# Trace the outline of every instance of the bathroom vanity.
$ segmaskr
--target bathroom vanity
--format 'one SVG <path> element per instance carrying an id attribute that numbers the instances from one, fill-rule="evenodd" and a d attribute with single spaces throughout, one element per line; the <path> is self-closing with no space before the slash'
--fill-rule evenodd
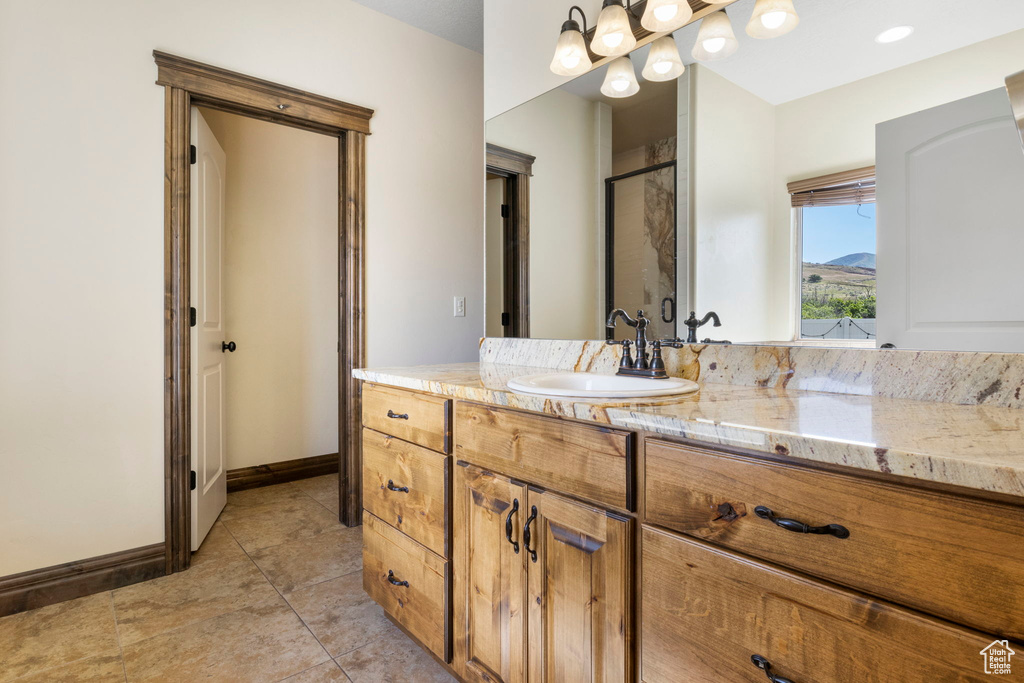
<path id="1" fill-rule="evenodd" d="M 509 364 L 508 341 L 486 340 L 481 364 L 359 371 L 363 384 L 364 587 L 392 619 L 464 681 L 888 681 L 984 681 L 982 650 L 995 640 L 1024 643 L 1024 419 L 1013 390 L 986 395 L 994 404 L 966 405 L 884 396 L 834 394 L 795 388 L 815 373 L 792 369 L 813 351 L 771 349 L 691 347 L 672 354 L 669 372 L 702 382 L 698 395 L 631 403 L 555 400 L 510 393 L 504 382 L 531 369 Z M 599 344 L 581 342 L 588 370 L 615 361 Z M 1024 370 L 1013 357 L 1002 355 L 1004 380 L 1024 384 Z M 951 359 L 916 354 L 913 363 L 933 363 L 932 382 Z M 884 395 L 886 370 L 880 364 L 870 382 Z M 768 358 L 777 368 L 762 381 L 745 372 L 763 373 Z M 860 426 L 839 414 L 868 413 Z"/>

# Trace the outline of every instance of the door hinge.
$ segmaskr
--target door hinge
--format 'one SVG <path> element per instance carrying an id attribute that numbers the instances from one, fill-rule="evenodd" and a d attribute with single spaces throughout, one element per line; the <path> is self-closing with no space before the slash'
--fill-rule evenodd
<path id="1" fill-rule="evenodd" d="M 197 160 L 197 149 L 195 145 L 190 145 L 190 165 L 196 164 Z"/>
<path id="2" fill-rule="evenodd" d="M 189 312 L 189 323 L 190 327 L 195 327 L 197 323 L 197 311 L 195 307 L 190 307 Z"/>
<path id="3" fill-rule="evenodd" d="M 507 204 L 501 204 L 501 218 L 508 218 L 510 215 L 510 206 Z"/>
<path id="4" fill-rule="evenodd" d="M 504 311 L 501 315 L 501 326 L 510 326 L 510 314 Z"/>
<path id="5" fill-rule="evenodd" d="M 197 476 L 196 471 L 192 470 L 190 473 L 190 491 L 195 490 L 197 486 Z"/>

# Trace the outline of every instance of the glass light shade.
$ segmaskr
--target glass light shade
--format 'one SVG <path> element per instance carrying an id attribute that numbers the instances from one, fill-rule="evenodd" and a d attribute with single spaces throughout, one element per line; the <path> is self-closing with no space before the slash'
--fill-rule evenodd
<path id="1" fill-rule="evenodd" d="M 555 74 L 567 76 L 577 76 L 588 72 L 593 66 L 587 50 L 583 36 L 576 23 L 576 29 L 563 27 L 563 30 L 558 39 L 554 56 L 550 65 L 550 70 Z"/>
<path id="2" fill-rule="evenodd" d="M 647 0 L 646 8 L 641 19 L 641 25 L 646 29 L 654 33 L 670 32 L 682 27 L 691 19 L 693 12 L 687 0 Z"/>
<path id="3" fill-rule="evenodd" d="M 733 32 L 730 20 L 724 10 L 720 10 L 706 16 L 702 21 L 695 46 L 692 51 L 693 58 L 699 61 L 712 61 L 729 57 L 737 51 L 738 43 Z"/>
<path id="4" fill-rule="evenodd" d="M 628 97 L 639 92 L 639 86 L 631 60 L 628 56 L 619 58 L 609 63 L 604 81 L 601 87 L 601 92 L 608 97 L 617 98 Z"/>
<path id="5" fill-rule="evenodd" d="M 676 78 L 684 72 L 685 68 L 682 62 L 673 36 L 669 35 L 655 40 L 652 44 L 642 75 L 647 81 L 668 81 Z"/>
<path id="6" fill-rule="evenodd" d="M 752 16 L 746 28 L 746 33 L 752 37 L 761 39 L 772 38 L 786 34 L 795 28 L 800 21 L 793 4 L 793 0 L 757 0 Z"/>
<path id="7" fill-rule="evenodd" d="M 601 10 L 595 32 L 591 42 L 591 48 L 594 53 L 605 56 L 618 56 L 627 54 L 635 47 L 636 43 L 626 9 L 616 1 L 608 4 Z"/>

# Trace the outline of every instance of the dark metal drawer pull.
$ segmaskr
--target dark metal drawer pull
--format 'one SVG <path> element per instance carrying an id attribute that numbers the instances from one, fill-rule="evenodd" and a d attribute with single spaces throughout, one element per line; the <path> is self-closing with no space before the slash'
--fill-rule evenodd
<path id="1" fill-rule="evenodd" d="M 398 580 L 394 575 L 393 571 L 389 569 L 387 579 L 392 585 L 405 587 L 409 587 L 409 582 L 407 581 Z"/>
<path id="2" fill-rule="evenodd" d="M 524 526 L 523 541 L 525 550 L 530 553 L 532 562 L 537 563 L 537 555 L 536 550 L 530 547 L 531 537 L 531 530 L 530 528 L 533 521 L 536 520 L 538 512 L 536 506 L 531 506 L 531 513 Z"/>
<path id="3" fill-rule="evenodd" d="M 408 420 L 410 415 L 406 414 L 397 414 L 393 412 L 390 408 L 387 413 L 387 418 L 397 419 L 401 419 Z"/>
<path id="4" fill-rule="evenodd" d="M 831 524 L 823 526 L 811 526 L 793 519 L 781 518 L 776 517 L 772 510 L 764 506 L 757 506 L 754 510 L 755 514 L 759 517 L 767 520 L 782 528 L 796 533 L 830 535 L 840 539 L 845 539 L 850 536 L 850 532 L 846 527 L 836 524 Z"/>
<path id="5" fill-rule="evenodd" d="M 790 680 L 776 675 L 771 672 L 772 665 L 766 658 L 756 654 L 751 656 L 751 660 L 754 665 L 765 672 L 768 679 L 771 683 L 794 683 Z"/>
<path id="6" fill-rule="evenodd" d="M 394 485 L 393 481 L 389 479 L 387 483 L 387 487 L 390 491 L 408 493 L 410 489 L 406 486 L 399 487 Z"/>
<path id="7" fill-rule="evenodd" d="M 513 547 L 515 554 L 519 554 L 520 550 L 518 541 L 514 541 L 512 538 L 513 527 L 512 522 L 512 516 L 518 511 L 519 507 L 518 499 L 514 499 L 512 506 L 507 516 L 505 526 L 505 534 L 508 541 Z"/>

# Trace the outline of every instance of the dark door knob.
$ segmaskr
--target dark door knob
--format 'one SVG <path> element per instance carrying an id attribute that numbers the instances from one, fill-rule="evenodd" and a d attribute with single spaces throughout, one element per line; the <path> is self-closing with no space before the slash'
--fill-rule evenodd
<path id="1" fill-rule="evenodd" d="M 237 347 L 235 341 L 229 342 L 222 342 L 222 352 L 226 351 L 230 352 L 234 352 Z"/>

